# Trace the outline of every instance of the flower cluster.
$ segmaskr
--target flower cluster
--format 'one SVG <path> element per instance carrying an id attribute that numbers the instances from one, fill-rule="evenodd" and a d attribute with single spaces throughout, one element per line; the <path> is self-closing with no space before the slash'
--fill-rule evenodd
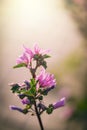
<path id="1" fill-rule="evenodd" d="M 32 68 L 32 61 L 35 60 L 37 65 L 36 64 L 36 68 L 41 65 L 45 68 L 47 67 L 46 62 L 44 59 L 49 57 L 50 56 L 46 54 L 50 51 L 48 50 L 43 50 L 39 48 L 37 44 L 35 44 L 32 51 L 31 49 L 30 49 L 24 46 L 23 45 L 24 50 L 23 54 L 17 59 L 17 65 L 13 67 L 15 68 L 25 66 L 28 68 Z"/>
<path id="2" fill-rule="evenodd" d="M 32 50 L 24 46 L 24 51 L 22 55 L 17 60 L 17 62 L 15 66 L 13 67 L 16 68 L 25 67 L 29 69 L 32 77 L 29 81 L 25 80 L 22 85 L 16 83 L 10 84 L 12 93 L 16 93 L 24 106 L 24 108 L 23 109 L 19 107 L 12 105 L 10 107 L 11 110 L 16 110 L 25 114 L 28 114 L 26 113 L 31 112 L 32 115 L 36 113 L 37 115 L 37 112 L 40 116 L 45 110 L 48 114 L 51 114 L 53 111 L 54 110 L 60 107 L 64 106 L 65 102 L 65 98 L 63 98 L 56 102 L 57 103 L 49 104 L 50 105 L 46 106 L 43 101 L 44 96 L 45 96 L 52 90 L 56 87 L 56 79 L 55 79 L 53 74 L 51 74 L 46 71 L 47 65 L 46 59 L 50 57 L 48 54 L 49 50 L 43 50 L 39 48 L 37 44 L 36 44 Z M 37 74 L 37 70 L 40 66 L 41 71 Z"/>

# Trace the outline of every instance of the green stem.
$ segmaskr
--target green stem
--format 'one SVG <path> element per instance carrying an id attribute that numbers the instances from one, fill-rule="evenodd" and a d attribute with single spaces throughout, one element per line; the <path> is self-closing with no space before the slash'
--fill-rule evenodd
<path id="1" fill-rule="evenodd" d="M 35 100 L 34 105 L 36 113 L 40 126 L 41 130 L 45 130 L 44 129 L 41 118 L 36 105 L 36 101 Z"/>
<path id="2" fill-rule="evenodd" d="M 37 108 L 36 101 L 34 101 L 34 105 L 36 114 L 38 119 L 38 121 L 40 125 L 41 130 L 45 130 L 44 129 L 40 115 Z M 35 74 L 36 70 L 38 67 L 38 63 L 36 63 L 36 67 L 33 69 L 32 67 L 30 70 L 32 76 L 35 80 L 36 75 Z M 31 64 L 31 66 L 32 66 L 32 65 Z"/>

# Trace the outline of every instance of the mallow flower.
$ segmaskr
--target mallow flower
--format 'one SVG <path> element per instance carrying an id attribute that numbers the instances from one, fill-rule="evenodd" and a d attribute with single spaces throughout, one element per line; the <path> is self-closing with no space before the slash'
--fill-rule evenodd
<path id="1" fill-rule="evenodd" d="M 30 100 L 29 99 L 25 97 L 25 98 L 22 99 L 22 103 L 25 104 L 30 104 Z"/>
<path id="2" fill-rule="evenodd" d="M 48 58 L 49 58 L 48 52 L 50 51 L 48 50 L 44 50 L 40 48 L 39 47 L 36 43 L 33 48 L 33 50 L 29 48 L 28 48 L 24 45 L 23 44 L 24 51 L 22 55 L 20 56 L 19 57 L 16 62 L 16 66 L 15 64 L 14 68 L 22 67 L 26 67 L 30 69 L 31 69 L 32 72 L 32 68 L 34 70 L 35 69 L 36 72 L 37 67 L 41 66 L 41 65 L 45 68 L 47 68 L 47 65 L 45 59 Z M 32 63 L 34 59 L 36 62 L 36 68 L 33 68 L 32 67 Z"/>
<path id="3" fill-rule="evenodd" d="M 19 56 L 16 62 L 17 65 L 22 64 L 20 65 L 25 66 L 29 68 L 30 68 L 30 62 L 31 64 L 30 60 L 30 57 L 28 56 L 27 55 L 25 52 L 20 56 Z"/>
<path id="4" fill-rule="evenodd" d="M 54 86 L 56 86 L 56 81 L 53 74 L 47 73 L 45 69 L 43 67 L 41 71 L 37 76 L 36 79 L 38 80 L 40 88 L 41 87 L 42 88 L 46 88 Z"/>
<path id="5" fill-rule="evenodd" d="M 60 100 L 53 104 L 53 108 L 56 109 L 61 107 L 65 105 L 65 97 L 61 98 Z"/>
<path id="6" fill-rule="evenodd" d="M 40 125 L 41 130 L 44 130 L 43 124 L 41 118 L 41 113 L 42 115 L 45 111 L 48 114 L 52 114 L 52 112 L 56 109 L 61 107 L 65 105 L 65 98 L 60 99 L 60 100 L 52 104 L 49 100 L 49 104 L 47 105 L 45 105 L 44 100 L 44 96 L 47 96 L 49 91 L 52 91 L 57 85 L 56 80 L 54 76 L 55 75 L 50 73 L 46 71 L 47 65 L 47 61 L 45 61 L 45 59 L 51 57 L 46 54 L 50 51 L 48 50 L 44 50 L 40 48 L 39 47 L 36 43 L 33 48 L 33 50 L 24 46 L 24 51 L 22 55 L 17 59 L 17 65 L 13 67 L 15 68 L 26 67 L 31 71 L 29 71 L 31 75 L 32 76 L 28 77 L 28 80 L 24 80 L 24 82 L 22 84 L 16 83 L 10 85 L 12 93 L 13 93 L 19 97 L 19 99 L 23 105 L 24 109 L 21 108 L 16 106 L 10 106 L 10 110 L 14 110 L 20 112 L 24 114 L 31 113 L 31 115 L 36 115 L 39 123 Z M 38 68 L 39 72 L 37 70 Z"/>
<path id="7" fill-rule="evenodd" d="M 33 50 L 31 50 L 31 49 L 24 46 L 25 51 L 30 57 L 31 60 L 34 56 L 35 55 L 42 55 L 42 56 L 48 53 L 50 51 L 48 50 L 44 50 L 40 48 L 39 47 L 36 43 L 33 48 Z"/>
<path id="8" fill-rule="evenodd" d="M 8 107 L 11 109 L 9 110 L 15 110 L 23 113 L 23 109 L 22 109 L 16 106 L 12 105 Z"/>
<path id="9" fill-rule="evenodd" d="M 9 106 L 10 110 L 13 110 L 18 111 L 24 114 L 27 114 L 28 112 L 29 111 L 25 108 L 23 109 L 19 107 L 12 105 Z"/>

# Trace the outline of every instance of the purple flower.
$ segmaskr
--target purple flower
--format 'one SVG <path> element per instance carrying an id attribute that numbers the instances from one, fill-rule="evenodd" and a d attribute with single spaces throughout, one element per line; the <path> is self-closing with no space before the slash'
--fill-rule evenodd
<path id="1" fill-rule="evenodd" d="M 30 58 L 30 62 L 32 58 L 33 58 L 34 54 L 32 50 L 24 46 L 23 45 L 26 55 L 27 53 Z"/>
<path id="2" fill-rule="evenodd" d="M 49 73 L 46 73 L 46 70 L 43 68 L 40 73 L 36 78 L 38 80 L 40 87 L 46 88 L 47 87 L 51 87 L 56 85 L 56 80 L 54 79 L 54 75 Z"/>
<path id="3" fill-rule="evenodd" d="M 30 104 L 30 100 L 27 98 L 23 98 L 22 101 L 23 104 Z"/>
<path id="4" fill-rule="evenodd" d="M 17 59 L 17 64 L 25 63 L 28 68 L 30 67 L 30 57 L 28 56 L 27 55 L 25 52 Z"/>
<path id="5" fill-rule="evenodd" d="M 60 99 L 61 100 L 53 104 L 53 108 L 56 109 L 65 105 L 65 97 L 64 97 Z"/>
<path id="6" fill-rule="evenodd" d="M 24 46 L 25 51 L 29 56 L 31 60 L 34 56 L 35 55 L 40 54 L 38 55 L 43 55 L 48 53 L 49 51 L 50 50 L 46 50 L 40 49 L 38 45 L 36 43 L 33 48 L 33 50 L 30 49 Z"/>
<path id="7" fill-rule="evenodd" d="M 23 94 L 18 94 L 18 96 L 21 100 L 22 99 L 27 95 Z"/>
<path id="8" fill-rule="evenodd" d="M 24 82 L 26 86 L 27 91 L 30 87 L 30 84 L 26 79 Z"/>
<path id="9" fill-rule="evenodd" d="M 31 62 L 34 57 L 34 56 L 38 54 L 38 55 L 42 55 L 42 56 L 48 53 L 50 51 L 48 50 L 43 50 L 39 48 L 37 44 L 35 44 L 33 48 L 33 50 L 31 50 L 31 49 L 24 46 L 23 45 L 24 49 L 24 53 L 17 59 L 17 64 L 21 64 L 22 63 L 26 64 L 27 68 L 31 68 L 31 65 L 30 67 L 31 63 Z"/>
<path id="10" fill-rule="evenodd" d="M 12 105 L 8 107 L 11 109 L 9 110 L 16 110 L 23 113 L 23 109 L 20 108 L 16 106 Z"/>
<path id="11" fill-rule="evenodd" d="M 46 50 L 40 49 L 38 45 L 36 43 L 34 46 L 34 51 L 33 51 L 35 56 L 35 54 L 38 54 L 43 55 L 48 53 L 49 51 L 50 50 Z"/>

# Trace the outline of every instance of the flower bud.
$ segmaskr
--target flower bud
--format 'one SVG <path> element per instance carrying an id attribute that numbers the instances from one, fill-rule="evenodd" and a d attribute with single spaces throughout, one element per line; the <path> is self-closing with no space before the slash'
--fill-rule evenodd
<path id="1" fill-rule="evenodd" d="M 22 98 L 22 103 L 25 104 L 30 104 L 30 100 L 28 98 L 24 98 L 23 100 Z"/>
<path id="2" fill-rule="evenodd" d="M 61 107 L 65 105 L 65 97 L 61 99 L 59 99 L 61 100 L 53 104 L 53 108 L 56 109 Z"/>

